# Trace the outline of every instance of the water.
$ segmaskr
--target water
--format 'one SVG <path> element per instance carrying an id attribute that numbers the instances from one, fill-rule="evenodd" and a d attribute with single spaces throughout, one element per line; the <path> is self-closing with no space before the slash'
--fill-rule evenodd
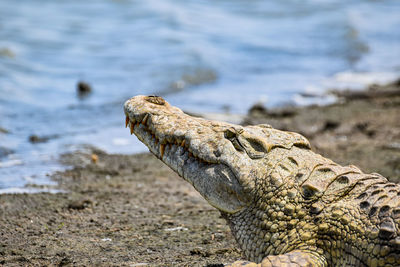
<path id="1" fill-rule="evenodd" d="M 309 103 L 308 99 L 298 96 L 302 92 L 323 93 L 328 87 L 360 87 L 364 84 L 376 81 L 383 82 L 398 77 L 400 73 L 400 4 L 399 0 L 377 1 L 356 0 L 350 1 L 297 1 L 293 0 L 249 1 L 231 0 L 227 1 L 161 0 L 131 1 L 127 0 L 69 1 L 35 0 L 0 0 L 0 191 L 9 192 L 10 188 L 21 187 L 28 183 L 49 183 L 48 175 L 61 167 L 57 160 L 61 153 L 82 149 L 82 144 L 90 144 L 112 153 L 130 153 L 144 151 L 144 147 L 124 129 L 123 102 L 135 94 L 156 94 L 164 96 L 171 103 L 191 112 L 227 112 L 243 114 L 256 102 L 262 102 L 268 106 Z M 93 93 L 83 99 L 76 95 L 76 84 L 80 79 L 89 83 L 93 86 Z M 33 134 L 47 138 L 48 142 L 30 143 L 28 139 Z M 325 103 L 327 98 L 317 98 L 318 103 Z"/>

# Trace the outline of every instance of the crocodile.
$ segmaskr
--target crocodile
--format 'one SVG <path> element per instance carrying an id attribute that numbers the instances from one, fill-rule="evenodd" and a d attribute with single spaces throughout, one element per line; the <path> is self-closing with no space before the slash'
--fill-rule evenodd
<path id="1" fill-rule="evenodd" d="M 231 231 L 243 253 L 245 259 L 237 261 L 228 266 L 266 267 L 271 266 L 400 266 L 400 185 L 390 182 L 378 173 L 366 174 L 354 165 L 342 166 L 312 151 L 309 141 L 299 133 L 277 130 L 266 124 L 251 126 L 243 126 L 190 116 L 158 96 L 135 96 L 124 103 L 126 125 L 149 149 L 152 153 L 187 181 L 214 207 L 219 210 L 230 226 Z"/>

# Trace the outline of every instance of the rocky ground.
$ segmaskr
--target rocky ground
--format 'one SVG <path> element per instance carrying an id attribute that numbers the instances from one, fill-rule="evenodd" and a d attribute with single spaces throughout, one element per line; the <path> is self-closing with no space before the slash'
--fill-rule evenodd
<path id="1" fill-rule="evenodd" d="M 93 148 L 90 153 L 79 153 L 62 156 L 62 161 L 74 167 L 70 170 L 54 174 L 53 178 L 64 193 L 13 194 L 0 195 L 0 265 L 13 266 L 45 266 L 49 265 L 92 266 L 210 266 L 235 261 L 241 256 L 227 226 L 216 210 L 210 206 L 184 181 L 150 154 L 127 155 L 110 155 Z M 363 92 L 331 92 L 341 97 L 338 103 L 324 107 L 286 108 L 271 110 L 258 106 L 252 107 L 243 124 L 267 123 L 277 128 L 299 132 L 308 137 L 316 151 L 342 164 L 354 164 L 367 172 L 379 172 L 395 182 L 400 182 L 400 81 L 386 86 L 372 86 Z"/>

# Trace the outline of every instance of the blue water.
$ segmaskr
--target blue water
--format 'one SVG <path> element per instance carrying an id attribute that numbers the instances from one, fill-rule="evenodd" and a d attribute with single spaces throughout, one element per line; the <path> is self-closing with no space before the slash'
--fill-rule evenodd
<path id="1" fill-rule="evenodd" d="M 23 186 L 27 183 L 48 183 L 48 175 L 61 167 L 57 160 L 61 153 L 84 149 L 83 144 L 90 144 L 110 152 L 131 153 L 146 150 L 123 128 L 124 120 L 122 105 L 125 100 L 136 94 L 155 94 L 164 96 L 168 101 L 188 111 L 205 113 L 224 112 L 243 114 L 257 101 L 269 106 L 288 104 L 307 104 L 310 100 L 299 96 L 303 91 L 321 95 L 328 87 L 360 87 L 371 82 L 383 82 L 400 77 L 400 2 L 396 0 L 381 1 L 351 0 L 312 1 L 278 0 L 265 1 L 159 0 L 155 1 L 105 0 L 90 1 L 66 0 L 0 0 L 0 190 Z M 93 92 L 85 98 L 77 97 L 76 84 L 81 80 L 92 84 Z M 28 141 L 31 134 L 50 138 L 47 142 L 33 144 Z M 330 100 L 322 97 L 311 100 L 319 104 Z"/>

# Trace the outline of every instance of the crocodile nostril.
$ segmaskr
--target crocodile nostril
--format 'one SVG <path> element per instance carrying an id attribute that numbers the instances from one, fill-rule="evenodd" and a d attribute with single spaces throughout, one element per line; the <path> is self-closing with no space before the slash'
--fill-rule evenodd
<path id="1" fill-rule="evenodd" d="M 144 99 L 147 101 L 154 104 L 161 105 L 165 105 L 166 102 L 165 101 L 162 97 L 158 96 L 157 96 L 151 95 L 153 96 L 148 96 Z"/>

